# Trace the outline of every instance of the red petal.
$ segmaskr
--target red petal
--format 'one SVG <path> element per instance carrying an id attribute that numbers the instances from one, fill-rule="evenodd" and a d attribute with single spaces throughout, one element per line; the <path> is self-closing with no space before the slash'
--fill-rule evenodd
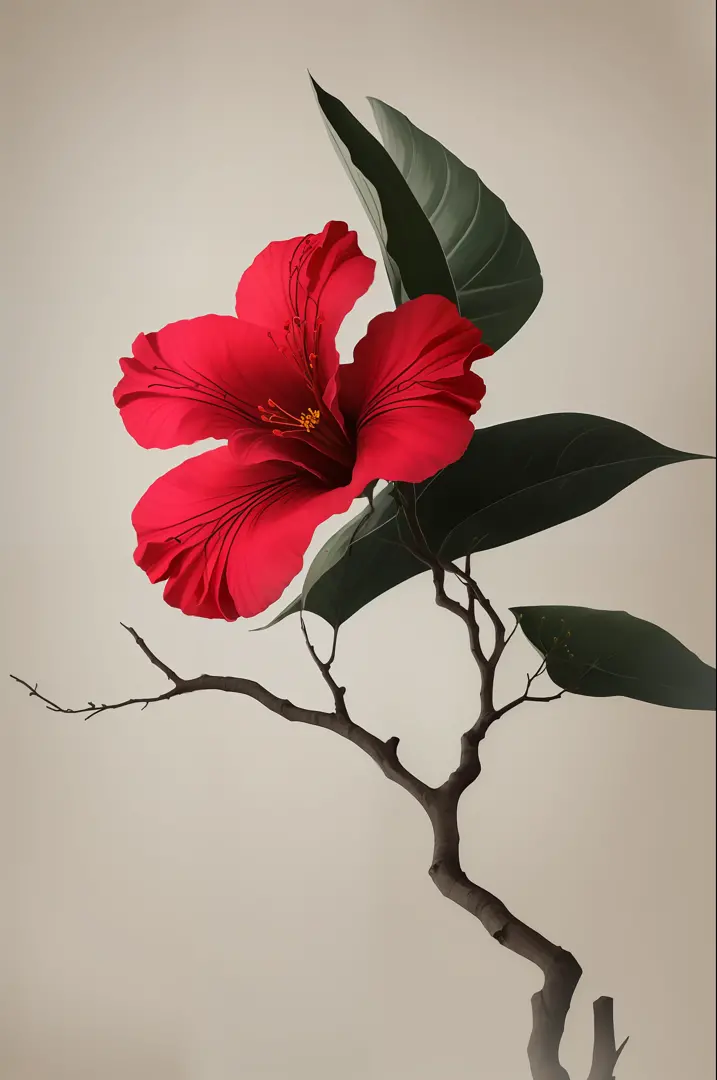
<path id="1" fill-rule="evenodd" d="M 230 316 L 207 315 L 199 318 L 172 323 L 156 333 L 139 335 L 133 346 L 133 357 L 120 360 L 123 377 L 115 388 L 114 399 L 127 429 L 140 445 L 147 448 L 169 448 L 207 438 L 226 439 L 238 428 L 261 423 L 258 407 L 281 388 L 283 407 L 304 409 L 308 395 L 300 375 L 270 341 L 264 330 Z"/>
<path id="2" fill-rule="evenodd" d="M 330 488 L 317 482 L 309 473 L 289 463 L 271 462 L 245 467 L 238 466 L 228 447 L 221 447 L 189 459 L 154 482 L 136 506 L 132 518 L 138 539 L 135 560 L 153 582 L 166 581 L 164 600 L 189 615 L 230 620 L 256 615 L 274 602 L 302 568 L 303 558 L 316 526 L 328 517 L 347 510 L 354 496 L 354 487 Z"/>
<path id="3" fill-rule="evenodd" d="M 462 455 L 474 430 L 469 418 L 478 408 L 486 389 L 482 379 L 469 370 L 472 361 L 493 351 L 481 343 L 481 332 L 459 314 L 454 304 L 439 296 L 421 296 L 373 319 L 364 338 L 356 347 L 353 363 L 339 368 L 339 402 L 344 415 L 354 422 L 357 434 L 357 464 L 353 474 L 356 481 L 378 479 L 421 482 Z"/>
<path id="4" fill-rule="evenodd" d="M 485 394 L 485 384 L 482 378 L 470 370 L 466 375 L 436 383 L 435 390 L 445 397 L 446 401 L 458 407 L 462 407 L 466 414 L 470 416 L 478 409 Z"/>
<path id="5" fill-rule="evenodd" d="M 359 297 L 365 293 L 374 279 L 375 261 L 363 255 L 358 246 L 356 232 L 348 230 L 346 223 L 331 221 L 321 233 L 271 243 L 257 257 L 241 278 L 236 295 L 236 312 L 239 318 L 267 327 L 278 342 L 284 343 L 287 324 L 302 323 L 301 333 L 290 339 L 290 346 L 316 355 L 315 367 L 323 398 L 329 408 L 333 409 L 336 393 L 335 378 L 339 360 L 335 345 L 335 337 L 344 318 Z"/>
<path id="6" fill-rule="evenodd" d="M 470 322 L 460 316 L 454 304 L 441 296 L 425 295 L 404 303 L 395 310 L 378 315 L 370 322 L 366 336 L 356 345 L 353 363 L 342 366 L 339 372 L 340 402 L 344 415 L 363 425 L 384 412 L 405 406 L 437 392 L 450 392 L 452 380 L 462 380 L 455 385 L 459 396 L 463 395 L 466 384 L 462 381 L 474 360 L 491 354 L 492 350 L 481 342 L 481 332 Z M 476 411 L 480 401 L 479 396 L 471 411 Z"/>
<path id="7" fill-rule="evenodd" d="M 386 414 L 374 423 L 369 424 L 359 432 L 356 463 L 352 478 L 353 483 L 360 491 L 373 480 L 380 479 L 418 483 L 425 480 L 461 457 L 468 445 L 475 429 L 465 412 L 439 398 L 425 399 L 405 410 Z"/>

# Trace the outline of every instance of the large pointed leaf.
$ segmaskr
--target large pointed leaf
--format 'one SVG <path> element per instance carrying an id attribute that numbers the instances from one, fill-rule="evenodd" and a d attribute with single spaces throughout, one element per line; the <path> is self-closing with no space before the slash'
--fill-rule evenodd
<path id="1" fill-rule="evenodd" d="M 417 127 L 402 113 L 377 99 L 369 98 L 385 146 L 429 220 L 438 238 L 450 269 L 461 313 L 482 330 L 485 340 L 495 349 L 506 343 L 529 318 L 541 298 L 543 282 L 539 264 L 529 240 L 509 214 L 503 201 L 484 184 L 478 175 L 435 139 Z"/>
<path id="2" fill-rule="evenodd" d="M 378 237 L 396 304 L 426 293 L 442 295 L 457 304 L 457 299 L 451 276 L 437 236 L 394 162 L 378 140 L 357 120 L 341 101 L 325 91 L 312 79 L 318 103 L 334 146 L 364 206 Z"/>
<path id="3" fill-rule="evenodd" d="M 668 448 L 624 424 L 584 413 L 546 414 L 477 430 L 463 458 L 417 488 L 417 511 L 425 535 L 433 550 L 450 559 L 500 546 L 557 525 L 594 509 L 642 476 L 661 466 L 700 457 Z M 337 627 L 373 599 L 426 568 L 402 546 L 390 486 L 374 498 L 374 510 L 366 509 L 328 541 L 311 565 L 303 588 L 303 606 Z M 301 598 L 280 613 L 275 622 L 301 608 Z"/>
<path id="4" fill-rule="evenodd" d="M 572 693 L 595 697 L 622 696 L 674 708 L 712 710 L 716 707 L 715 671 L 669 633 L 655 625 L 624 612 L 565 606 L 538 606 L 512 609 L 524 634 L 546 660 L 546 671 L 554 683 Z"/>
<path id="5" fill-rule="evenodd" d="M 370 99 L 386 148 L 365 128 L 341 102 L 312 81 L 329 135 L 377 233 L 396 304 L 425 293 L 438 293 L 456 302 L 462 314 L 482 330 L 486 342 L 496 351 L 517 332 L 535 308 L 543 291 L 539 264 L 528 239 L 508 213 L 503 201 L 485 186 L 476 173 L 435 140 L 412 124 L 403 114 L 374 99 Z"/>

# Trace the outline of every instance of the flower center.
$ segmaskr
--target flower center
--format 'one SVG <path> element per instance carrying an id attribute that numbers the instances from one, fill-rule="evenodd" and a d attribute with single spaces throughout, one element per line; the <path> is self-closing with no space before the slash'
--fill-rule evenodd
<path id="1" fill-rule="evenodd" d="M 268 337 L 278 352 L 298 374 L 303 385 L 301 395 L 306 394 L 309 403 L 303 412 L 292 413 L 269 398 L 266 407 L 259 406 L 261 421 L 272 425 L 272 435 L 283 436 L 310 435 L 313 448 L 324 456 L 349 468 L 353 459 L 352 446 L 341 423 L 324 401 L 324 383 L 321 360 L 323 317 L 320 306 L 324 285 L 315 287 L 309 279 L 308 264 L 316 249 L 315 240 L 307 236 L 297 243 L 290 257 L 288 267 L 287 294 L 290 315 L 283 324 L 283 336 L 267 331 Z"/>
<path id="2" fill-rule="evenodd" d="M 310 434 L 319 423 L 321 414 L 319 409 L 310 407 L 297 416 L 289 412 L 279 405 L 272 399 L 267 400 L 268 409 L 263 406 L 258 406 L 261 420 L 275 425 L 272 434 L 281 436 L 292 430 L 303 430 Z"/>

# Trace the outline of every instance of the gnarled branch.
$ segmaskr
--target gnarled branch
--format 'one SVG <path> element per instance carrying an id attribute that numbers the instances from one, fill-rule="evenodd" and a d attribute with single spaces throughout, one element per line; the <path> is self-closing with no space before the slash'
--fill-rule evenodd
<path id="1" fill-rule="evenodd" d="M 460 838 L 457 820 L 458 803 L 463 793 L 481 773 L 480 744 L 494 722 L 519 705 L 529 701 L 549 702 L 563 697 L 564 690 L 543 697 L 529 694 L 533 684 L 546 670 L 547 656 L 533 675 L 528 675 L 525 692 L 504 706 L 496 706 L 494 694 L 496 668 L 516 628 L 509 635 L 502 620 L 473 577 L 469 555 L 464 568 L 442 560 L 430 550 L 418 517 L 415 492 L 397 484 L 395 497 L 410 536 L 402 538 L 406 547 L 432 571 L 436 604 L 459 618 L 467 628 L 471 650 L 481 676 L 480 711 L 473 725 L 462 736 L 459 764 L 442 785 L 431 794 L 428 810 L 434 833 L 434 850 L 430 876 L 442 894 L 476 917 L 499 943 L 540 967 L 544 977 L 543 987 L 531 998 L 533 1026 L 527 1048 L 533 1080 L 571 1080 L 560 1060 L 560 1046 L 572 998 L 583 971 L 572 954 L 549 941 L 513 915 L 499 899 L 469 880 L 460 863 Z M 612 998 L 600 998 L 595 1004 L 595 1025 L 593 1067 L 588 1080 L 613 1080 L 612 1070 L 625 1043 L 616 1051 L 612 1021 Z M 446 589 L 446 574 L 453 574 L 464 586 L 468 595 L 466 606 L 449 596 Z M 486 615 L 493 629 L 493 648 L 487 651 L 482 641 L 477 607 Z"/>
<path id="2" fill-rule="evenodd" d="M 72 708 L 62 707 L 25 680 L 11 675 L 52 712 L 89 717 L 135 705 L 147 705 L 203 690 L 215 690 L 247 696 L 287 720 L 330 730 L 358 746 L 380 767 L 385 776 L 409 792 L 424 807 L 433 828 L 434 846 L 429 874 L 440 892 L 479 920 L 497 942 L 540 967 L 544 976 L 543 988 L 531 998 L 533 1020 L 528 1052 L 533 1080 L 571 1080 L 559 1060 L 560 1045 L 574 990 L 582 974 L 576 959 L 513 915 L 498 898 L 469 879 L 461 867 L 457 811 L 461 795 L 480 773 L 480 744 L 493 722 L 522 703 L 556 700 L 562 693 L 538 697 L 529 692 L 545 666 L 528 678 L 524 693 L 505 705 L 496 708 L 493 698 L 493 673 L 510 636 L 496 627 L 495 642 L 491 653 L 483 653 L 475 611 L 476 602 L 485 612 L 488 601 L 471 580 L 469 567 L 460 576 L 469 592 L 467 608 L 455 601 L 445 602 L 444 574 L 450 569 L 434 566 L 437 601 L 467 622 L 482 676 L 481 711 L 475 723 L 462 737 L 460 763 L 440 787 L 430 787 L 408 770 L 397 757 L 398 737 L 382 740 L 352 720 L 346 707 L 345 690 L 331 674 L 336 652 L 336 634 L 328 661 L 321 660 L 309 638 L 302 615 L 301 625 L 309 652 L 333 698 L 334 711 L 307 709 L 275 694 L 254 680 L 231 676 L 201 675 L 186 679 L 160 660 L 131 626 L 125 627 L 148 660 L 174 685 L 162 694 Z M 624 1046 L 615 1048 L 611 998 L 600 998 L 595 1004 L 595 1038 L 592 1070 L 588 1080 L 613 1080 L 612 1070 Z"/>

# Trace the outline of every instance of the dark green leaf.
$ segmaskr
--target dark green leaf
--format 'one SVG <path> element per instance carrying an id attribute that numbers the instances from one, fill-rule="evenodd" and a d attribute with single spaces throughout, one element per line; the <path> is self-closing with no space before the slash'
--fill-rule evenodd
<path id="1" fill-rule="evenodd" d="M 461 313 L 482 330 L 486 342 L 496 351 L 515 334 L 534 311 L 542 295 L 543 282 L 539 264 L 529 240 L 509 214 L 503 201 L 487 187 L 476 173 L 436 140 L 417 127 L 403 114 L 380 100 L 369 98 L 385 146 L 434 229 L 449 266 Z"/>
<path id="2" fill-rule="evenodd" d="M 589 512 L 641 477 L 659 467 L 700 457 L 668 448 L 624 424 L 583 413 L 547 414 L 476 430 L 465 456 L 416 489 L 418 518 L 431 548 L 449 559 L 507 544 Z M 390 485 L 375 497 L 373 510 L 366 508 L 326 543 L 311 565 L 303 589 L 303 606 L 337 627 L 373 599 L 426 568 L 402 546 Z M 275 622 L 302 607 L 300 599 L 279 614 Z"/>
<path id="3" fill-rule="evenodd" d="M 670 634 L 653 624 L 621 611 L 608 611 L 579 607 L 555 606 L 512 608 L 524 634 L 546 660 L 546 671 L 554 683 L 572 693 L 595 697 L 622 696 L 673 708 L 711 710 L 716 708 L 715 671 Z"/>
<path id="4" fill-rule="evenodd" d="M 334 146 L 364 206 L 378 237 L 396 304 L 425 293 L 441 295 L 456 303 L 457 299 L 451 276 L 438 239 L 423 211 L 408 187 L 399 170 L 381 144 L 352 114 L 341 101 L 326 92 L 312 79 L 318 103 Z"/>
<path id="5" fill-rule="evenodd" d="M 385 147 L 351 113 L 341 101 L 326 92 L 312 79 L 318 103 L 334 146 L 368 214 L 378 238 L 396 304 L 428 292 L 443 295 L 457 304 L 462 314 L 482 330 L 486 342 L 495 350 L 505 344 L 529 318 L 542 295 L 542 276 L 532 246 L 503 203 L 476 174 L 436 140 L 412 124 L 402 113 L 375 99 L 370 99 Z"/>

